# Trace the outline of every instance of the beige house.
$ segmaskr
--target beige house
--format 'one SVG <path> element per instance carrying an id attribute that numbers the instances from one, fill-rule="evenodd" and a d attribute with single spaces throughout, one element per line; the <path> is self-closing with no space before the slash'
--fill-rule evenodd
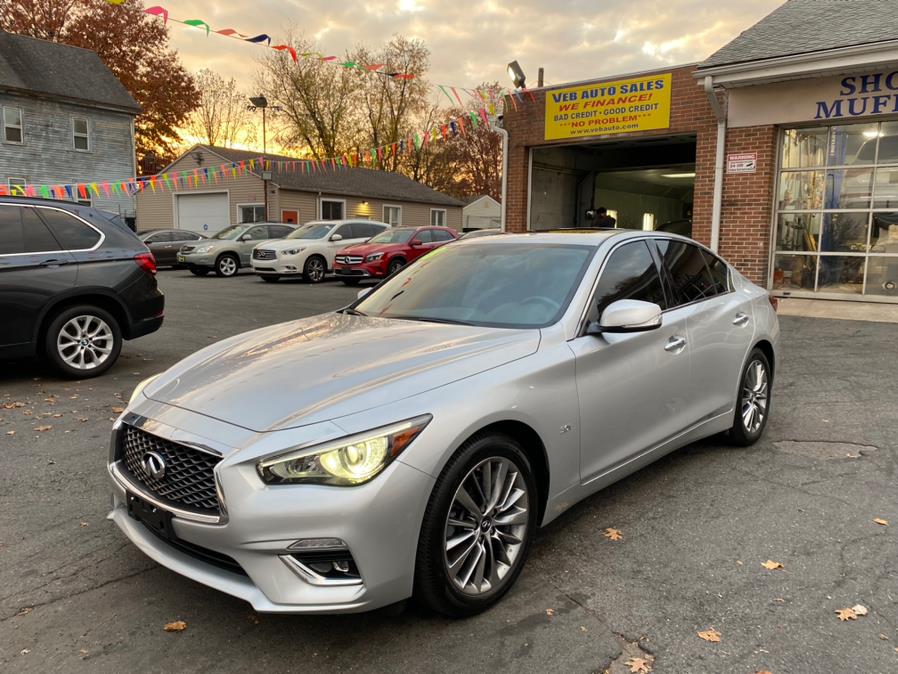
<path id="1" fill-rule="evenodd" d="M 493 229 L 501 227 L 501 204 L 489 195 L 482 195 L 472 199 L 463 207 L 462 216 L 462 227 L 464 231 L 472 231 L 482 229 Z"/>
<path id="2" fill-rule="evenodd" d="M 262 221 L 302 224 L 313 220 L 360 218 L 387 222 L 395 226 L 443 225 L 462 230 L 462 202 L 399 174 L 363 168 L 342 169 L 311 173 L 272 170 L 269 180 L 263 181 L 261 169 L 257 167 L 243 175 L 196 186 L 185 186 L 181 183 L 172 189 L 145 190 L 137 195 L 137 229 L 180 228 L 211 234 L 231 224 Z M 191 174 L 197 169 L 259 158 L 261 153 L 196 144 L 159 174 L 186 171 Z M 274 161 L 294 158 L 268 154 L 266 158 Z M 267 218 L 265 186 L 267 182 Z"/>

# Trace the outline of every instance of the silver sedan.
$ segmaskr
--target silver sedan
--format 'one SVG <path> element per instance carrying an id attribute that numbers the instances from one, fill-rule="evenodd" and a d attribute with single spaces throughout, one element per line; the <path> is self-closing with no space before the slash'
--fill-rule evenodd
<path id="1" fill-rule="evenodd" d="M 109 468 L 114 487 L 111 519 L 143 552 L 170 569 L 251 603 L 258 612 L 327 613 L 366 611 L 414 596 L 436 611 L 460 617 L 484 610 L 505 595 L 522 570 L 535 531 L 579 501 L 675 449 L 709 435 L 726 432 L 735 445 L 757 442 L 768 423 L 779 329 L 769 295 L 704 247 L 676 235 L 617 230 L 486 237 L 441 248 L 397 273 L 341 311 L 255 330 L 209 346 L 139 386 L 113 430 Z"/>

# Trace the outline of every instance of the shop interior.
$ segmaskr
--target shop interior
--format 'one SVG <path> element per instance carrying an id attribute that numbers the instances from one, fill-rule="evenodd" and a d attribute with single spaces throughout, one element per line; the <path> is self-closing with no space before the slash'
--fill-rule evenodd
<path id="1" fill-rule="evenodd" d="M 604 225 L 596 217 L 596 210 L 604 206 L 619 228 L 668 231 L 690 236 L 694 188 L 696 143 L 694 136 L 667 136 L 661 138 L 537 148 L 532 149 L 529 229 L 533 231 L 572 227 L 583 228 Z"/>

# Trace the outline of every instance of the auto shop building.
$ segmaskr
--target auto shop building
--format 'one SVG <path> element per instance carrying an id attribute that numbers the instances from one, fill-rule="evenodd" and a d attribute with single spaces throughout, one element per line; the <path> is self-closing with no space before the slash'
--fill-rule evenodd
<path id="1" fill-rule="evenodd" d="M 898 303 L 898 16 L 881 0 L 791 0 L 701 63 L 531 90 L 536 100 L 508 108 L 503 123 L 509 134 L 507 185 L 507 230 L 512 231 L 595 226 L 595 209 L 604 205 L 619 227 L 684 232 L 717 250 L 747 276 L 781 295 Z"/>

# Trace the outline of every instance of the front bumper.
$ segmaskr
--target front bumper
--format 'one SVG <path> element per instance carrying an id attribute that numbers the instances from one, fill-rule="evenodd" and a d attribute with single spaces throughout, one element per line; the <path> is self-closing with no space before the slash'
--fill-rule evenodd
<path id="1" fill-rule="evenodd" d="M 143 498 L 142 485 L 131 483 L 113 461 L 109 466 L 113 484 L 113 507 L 108 516 L 134 544 L 158 563 L 199 582 L 249 602 L 259 612 L 298 613 L 338 613 L 367 611 L 399 601 L 411 596 L 418 534 L 423 513 L 435 479 L 397 460 L 375 479 L 364 485 L 347 488 L 316 485 L 265 485 L 255 472 L 256 456 L 247 461 L 234 451 L 219 463 L 215 471 L 226 509 L 218 523 L 190 520 L 175 511 L 171 524 L 177 540 L 189 544 L 183 547 L 162 538 L 127 513 L 128 492 Z M 315 584 L 297 568 L 288 546 L 303 538 L 339 538 L 345 541 L 362 577 L 356 585 Z M 191 546 L 226 556 L 240 565 L 235 572 L 191 553 Z M 154 434 L 181 442 L 189 435 L 179 428 L 154 421 L 150 427 Z M 223 437 L 221 427 L 199 439 L 209 447 L 209 437 Z M 177 418 L 182 421 L 194 415 L 180 410 Z M 167 407 L 153 403 L 156 409 Z"/>
<path id="2" fill-rule="evenodd" d="M 339 277 L 358 278 L 382 278 L 386 276 L 386 271 L 381 268 L 378 261 L 373 263 L 363 263 L 352 265 L 337 263 L 334 266 L 334 274 Z"/>
<path id="3" fill-rule="evenodd" d="M 253 258 L 251 262 L 253 272 L 262 275 L 302 275 L 304 262 L 305 257 L 295 256 L 290 257 L 280 257 L 268 260 L 260 260 Z"/>
<path id="4" fill-rule="evenodd" d="M 201 254 L 197 254 L 191 253 L 185 254 L 178 252 L 176 259 L 178 264 L 187 266 L 188 268 L 192 267 L 197 268 L 213 268 L 215 261 L 215 255 L 207 253 Z"/>

